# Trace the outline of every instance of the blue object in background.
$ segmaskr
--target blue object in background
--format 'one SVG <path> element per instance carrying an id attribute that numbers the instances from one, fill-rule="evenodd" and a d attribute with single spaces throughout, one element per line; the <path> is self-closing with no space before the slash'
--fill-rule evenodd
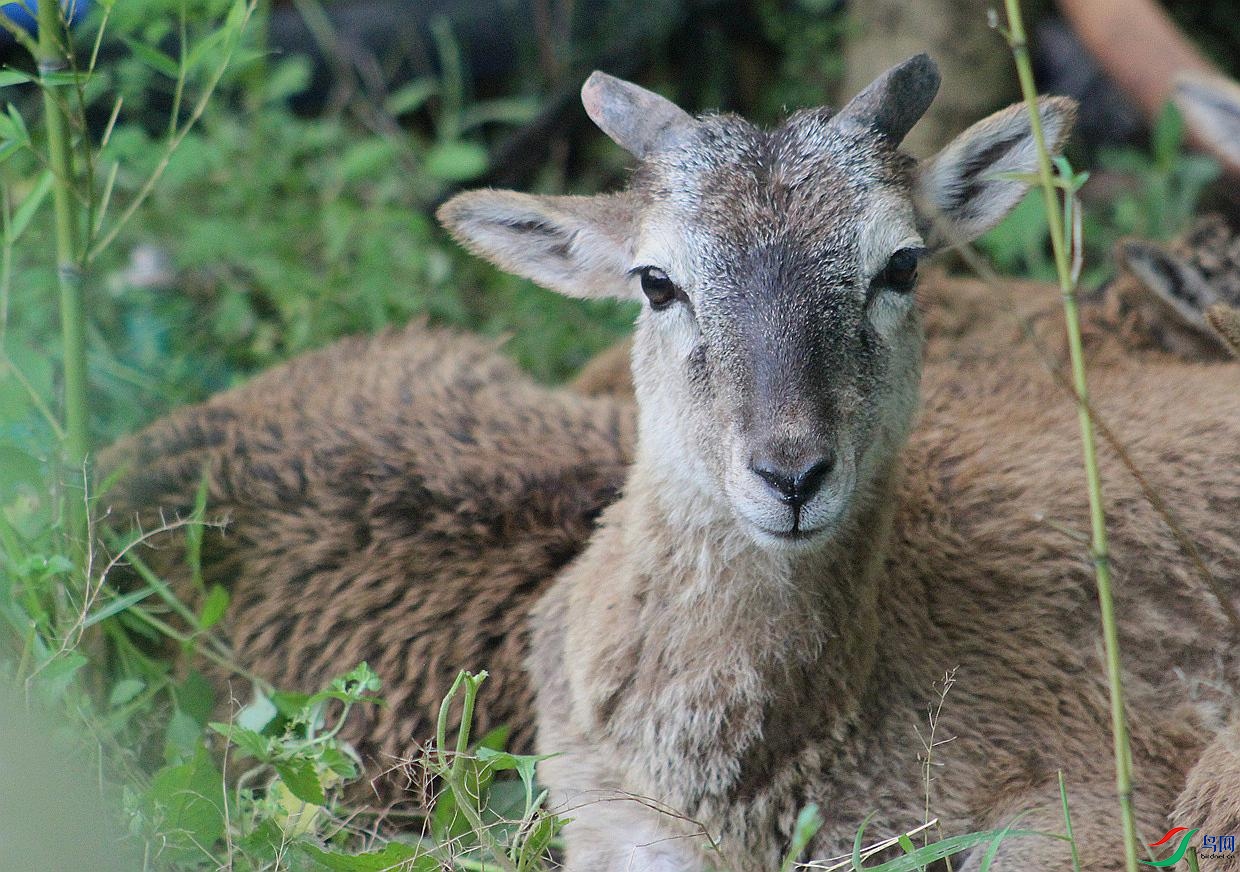
<path id="1" fill-rule="evenodd" d="M 35 18 L 38 5 L 37 0 L 25 0 L 25 2 L 13 2 L 0 4 L 0 12 L 24 30 L 37 37 L 37 26 Z M 61 6 L 71 25 L 79 23 L 89 11 L 92 0 L 61 0 Z M 15 41 L 13 35 L 6 29 L 0 27 L 0 46 L 12 45 Z"/>

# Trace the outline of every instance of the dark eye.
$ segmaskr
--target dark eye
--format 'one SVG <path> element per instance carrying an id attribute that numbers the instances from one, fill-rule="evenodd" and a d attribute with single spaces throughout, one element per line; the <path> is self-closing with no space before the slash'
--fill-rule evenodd
<path id="1" fill-rule="evenodd" d="M 650 302 L 653 309 L 660 310 L 669 306 L 677 297 L 680 289 L 672 282 L 664 271 L 656 267 L 648 266 L 641 268 L 639 272 L 642 290 Z"/>
<path id="2" fill-rule="evenodd" d="M 904 248 L 895 252 L 890 258 L 887 264 L 875 279 L 873 284 L 877 287 L 884 287 L 902 293 L 907 293 L 913 290 L 916 283 L 919 260 L 925 249 L 915 248 Z"/>

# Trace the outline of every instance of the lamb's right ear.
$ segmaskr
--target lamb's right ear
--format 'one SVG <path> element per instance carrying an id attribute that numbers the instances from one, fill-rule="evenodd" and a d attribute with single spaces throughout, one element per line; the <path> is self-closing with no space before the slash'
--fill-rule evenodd
<path id="1" fill-rule="evenodd" d="M 916 202 L 928 246 L 935 248 L 973 240 L 997 224 L 1020 200 L 1029 188 L 1027 181 L 1011 177 L 1036 173 L 1038 166 L 1036 148 L 1028 111 L 1024 104 L 1016 104 L 975 123 L 949 143 L 939 154 L 925 162 L 919 171 Z M 1075 116 L 1076 102 L 1066 97 L 1041 97 L 1038 104 L 1039 115 L 1047 147 L 1055 155 L 1063 148 Z"/>
<path id="2" fill-rule="evenodd" d="M 633 282 L 628 279 L 638 216 L 629 196 L 620 194 L 587 197 L 539 196 L 500 190 L 479 190 L 459 194 L 441 206 L 437 214 L 440 221 L 464 247 L 509 272 L 525 277 L 544 287 L 573 297 L 630 299 L 636 296 Z"/>

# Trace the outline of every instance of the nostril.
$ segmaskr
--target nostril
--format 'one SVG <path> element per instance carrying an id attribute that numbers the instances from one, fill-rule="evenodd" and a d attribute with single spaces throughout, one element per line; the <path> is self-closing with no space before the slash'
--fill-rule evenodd
<path id="1" fill-rule="evenodd" d="M 753 473 L 762 480 L 775 492 L 781 502 L 796 507 L 802 506 L 815 496 L 834 468 L 836 461 L 835 453 L 828 451 L 798 472 L 787 471 L 764 459 L 755 459 L 750 466 Z"/>
<path id="2" fill-rule="evenodd" d="M 776 492 L 782 502 L 795 503 L 797 499 L 797 493 L 795 477 L 775 468 L 771 465 L 759 462 L 753 462 L 750 469 L 771 488 Z"/>
<path id="3" fill-rule="evenodd" d="M 802 502 L 808 502 L 819 490 L 834 468 L 836 461 L 834 452 L 828 451 L 799 475 L 795 482 L 795 488 L 798 499 Z"/>

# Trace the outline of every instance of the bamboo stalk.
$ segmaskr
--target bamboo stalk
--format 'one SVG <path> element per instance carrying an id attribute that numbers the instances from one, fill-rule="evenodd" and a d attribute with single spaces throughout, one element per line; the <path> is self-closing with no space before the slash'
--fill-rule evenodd
<path id="1" fill-rule="evenodd" d="M 74 549 L 82 554 L 86 550 L 87 520 L 85 467 L 89 449 L 86 358 L 86 331 L 82 275 L 79 256 L 79 219 L 73 192 L 74 170 L 68 123 L 49 77 L 67 69 L 67 31 L 63 26 L 56 0 L 41 0 L 37 10 L 38 34 L 36 59 L 40 76 L 48 141 L 48 163 L 53 173 L 53 201 L 64 364 L 64 412 L 66 433 L 63 445 L 64 472 L 69 488 L 67 503 L 68 535 Z"/>
<path id="2" fill-rule="evenodd" d="M 1109 550 L 1093 423 L 1089 410 L 1088 387 L 1083 356 L 1074 272 L 1070 260 L 1066 230 L 1057 200 L 1056 188 L 1038 108 L 1037 96 L 1019 0 L 1005 0 L 1009 40 L 1014 57 L 1023 98 L 1027 105 L 1038 154 L 1038 168 L 1059 283 L 1063 298 L 1073 384 L 1078 400 L 1078 414 L 1089 500 L 1091 528 L 1091 554 L 1094 565 L 1103 632 L 1108 681 L 1110 690 L 1117 793 L 1119 799 L 1124 840 L 1125 869 L 1129 872 L 1137 872 L 1137 837 L 1132 799 L 1131 756 L 1125 711 L 1118 636 L 1111 585 Z"/>

